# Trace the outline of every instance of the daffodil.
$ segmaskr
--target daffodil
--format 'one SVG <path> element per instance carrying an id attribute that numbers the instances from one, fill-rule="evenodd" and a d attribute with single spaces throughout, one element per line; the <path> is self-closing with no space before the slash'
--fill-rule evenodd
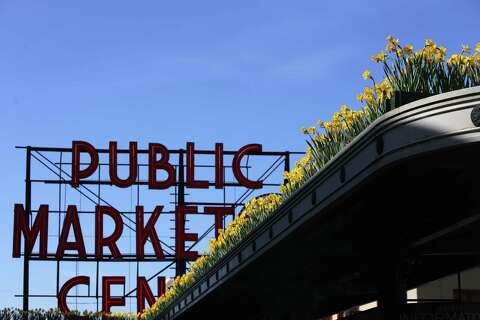
<path id="1" fill-rule="evenodd" d="M 433 40 L 431 39 L 427 39 L 425 42 L 425 47 L 432 47 L 436 46 Z"/>
<path id="2" fill-rule="evenodd" d="M 407 55 L 408 56 L 412 54 L 413 52 L 413 46 L 410 44 L 409 44 L 403 47 L 403 55 Z"/>
<path id="3" fill-rule="evenodd" d="M 391 98 L 393 92 L 389 83 L 387 80 L 382 81 L 384 82 L 375 85 L 375 90 L 379 99 L 380 102 L 384 102 L 386 99 Z"/>
<path id="4" fill-rule="evenodd" d="M 314 136 L 314 141 L 316 141 L 318 143 L 322 144 L 328 141 L 328 139 L 325 135 L 321 134 L 323 135 L 319 135 L 315 137 Z"/>
<path id="5" fill-rule="evenodd" d="M 349 110 L 347 106 L 345 104 L 341 106 L 341 116 L 344 118 L 346 118 L 347 114 Z"/>
<path id="6" fill-rule="evenodd" d="M 437 63 L 443 62 L 446 54 L 446 48 L 442 46 L 440 46 L 437 50 L 435 55 L 435 59 Z"/>
<path id="7" fill-rule="evenodd" d="M 461 55 L 456 54 L 452 54 L 452 56 L 447 60 L 447 64 L 450 65 L 459 65 L 463 62 L 462 61 Z"/>
<path id="8" fill-rule="evenodd" d="M 356 98 L 361 98 L 360 102 L 361 101 L 368 103 L 372 103 L 374 99 L 374 93 L 372 88 L 367 86 L 366 88 L 365 86 L 363 93 L 359 96 Z"/>
<path id="9" fill-rule="evenodd" d="M 396 39 L 390 35 L 389 34 L 386 38 L 388 42 L 394 46 L 395 47 L 397 47 L 399 43 L 399 41 L 400 40 Z"/>
<path id="10" fill-rule="evenodd" d="M 384 51 L 381 51 L 380 53 L 375 56 L 374 57 L 373 55 L 371 59 L 375 62 L 384 62 L 386 60 L 386 56 Z"/>
<path id="11" fill-rule="evenodd" d="M 477 64 L 480 64 L 480 54 L 477 54 L 477 51 L 474 55 L 474 58 Z"/>
<path id="12" fill-rule="evenodd" d="M 371 77 L 371 73 L 370 70 L 365 70 L 362 74 L 362 78 L 365 80 L 367 80 Z"/>
<path id="13" fill-rule="evenodd" d="M 389 42 L 389 44 L 388 42 L 385 48 L 385 51 L 392 52 L 394 52 L 396 47 L 395 46 L 394 44 Z"/>

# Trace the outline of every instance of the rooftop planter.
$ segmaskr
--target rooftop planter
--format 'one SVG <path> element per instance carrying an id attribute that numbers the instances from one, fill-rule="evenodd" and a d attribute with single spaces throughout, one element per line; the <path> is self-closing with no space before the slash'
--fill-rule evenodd
<path id="1" fill-rule="evenodd" d="M 294 194 L 263 222 L 189 288 L 175 299 L 157 319 L 172 319 L 181 318 L 183 314 L 219 287 L 226 285 L 230 280 L 268 252 L 284 241 L 300 227 L 325 214 L 330 207 L 348 198 L 357 187 L 386 168 L 403 163 L 413 158 L 436 152 L 444 152 L 480 142 L 480 128 L 473 124 L 472 117 L 480 107 L 480 87 L 476 87 L 443 94 L 419 100 L 389 112 L 377 120 L 334 158 L 319 172 L 298 189 Z"/>
<path id="2" fill-rule="evenodd" d="M 373 82 L 373 87 L 368 87 L 356 98 L 366 105 L 356 112 L 343 105 L 341 112 L 335 114 L 331 122 L 319 122 L 317 126 L 301 129 L 308 137 L 307 156 L 298 162 L 293 170 L 284 176 L 289 181 L 281 187 L 281 195 L 273 195 L 253 201 L 247 205 L 243 213 L 216 241 L 212 241 L 210 249 L 211 255 L 202 257 L 193 264 L 188 274 L 175 280 L 174 286 L 149 309 L 142 314 L 142 319 L 171 319 L 180 317 L 221 286 L 226 286 L 232 278 L 245 271 L 248 266 L 276 247 L 308 222 L 323 216 L 328 209 L 349 195 L 353 190 L 379 172 L 388 167 L 418 156 L 480 142 L 480 133 L 476 125 L 479 119 L 477 106 L 480 101 L 480 87 L 459 89 L 480 84 L 480 60 L 477 52 L 467 56 L 469 49 L 464 47 L 461 55 L 454 55 L 445 62 L 445 49 L 427 40 L 424 48 L 414 54 L 412 46 L 401 47 L 396 39 L 388 37 L 387 51 L 392 54 L 386 55 L 383 51 L 371 59 L 384 65 L 385 79 L 377 84 L 369 71 L 364 72 L 363 78 Z"/>

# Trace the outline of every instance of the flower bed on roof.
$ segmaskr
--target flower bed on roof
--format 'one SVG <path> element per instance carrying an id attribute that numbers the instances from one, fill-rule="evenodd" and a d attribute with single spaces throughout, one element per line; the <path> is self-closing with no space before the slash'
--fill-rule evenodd
<path id="1" fill-rule="evenodd" d="M 357 97 L 361 106 L 355 110 L 342 104 L 339 112 L 335 112 L 330 122 L 318 121 L 315 126 L 300 129 L 307 138 L 306 156 L 299 160 L 291 171 L 283 173 L 286 181 L 280 188 L 280 194 L 273 194 L 253 199 L 246 203 L 244 209 L 239 216 L 228 225 L 225 231 L 221 230 L 218 238 L 210 241 L 209 248 L 209 255 L 203 255 L 190 265 L 190 271 L 175 279 L 170 289 L 156 301 L 154 305 L 140 314 L 140 318 L 147 320 L 154 319 L 163 312 L 181 295 L 185 292 L 207 272 L 263 222 L 270 217 L 281 204 L 289 199 L 293 193 L 324 167 L 333 157 L 380 116 L 404 103 L 420 98 L 464 88 L 480 85 L 480 42 L 472 51 L 468 45 L 463 45 L 460 53 L 453 54 L 447 59 L 446 55 L 447 49 L 438 45 L 431 40 L 426 40 L 423 48 L 415 51 L 411 44 L 401 46 L 398 39 L 388 35 L 386 49 L 371 58 L 383 68 L 384 78 L 380 81 L 376 81 L 368 69 L 363 72 L 362 77 L 369 83 Z"/>
<path id="2" fill-rule="evenodd" d="M 134 320 L 138 316 L 133 313 L 123 312 L 116 312 L 109 314 L 103 314 L 100 312 L 91 312 L 87 311 L 81 312 L 77 311 L 73 311 L 66 314 L 57 309 L 47 309 L 49 310 L 36 309 L 28 311 L 24 311 L 14 308 L 5 308 L 0 310 L 0 320 L 71 320 L 76 320 L 80 319 L 89 320 L 109 319 L 114 320 Z"/>

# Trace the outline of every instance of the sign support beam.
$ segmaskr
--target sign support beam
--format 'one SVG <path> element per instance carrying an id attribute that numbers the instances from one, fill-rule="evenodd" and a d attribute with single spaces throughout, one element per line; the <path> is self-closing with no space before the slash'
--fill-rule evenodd
<path id="1" fill-rule="evenodd" d="M 184 150 L 180 148 L 179 152 L 178 167 L 178 205 L 181 206 L 185 205 L 185 189 L 184 166 Z M 176 276 L 180 276 L 186 273 L 186 261 L 182 260 L 176 260 Z M 182 229 L 185 230 L 185 224 L 183 224 Z"/>
<path id="2" fill-rule="evenodd" d="M 31 147 L 27 145 L 26 152 L 26 166 L 25 189 L 25 205 L 26 209 L 25 212 L 28 223 L 31 228 Z M 28 245 L 27 241 L 24 241 L 24 262 L 23 285 L 23 310 L 28 312 L 29 306 L 29 258 Z"/>

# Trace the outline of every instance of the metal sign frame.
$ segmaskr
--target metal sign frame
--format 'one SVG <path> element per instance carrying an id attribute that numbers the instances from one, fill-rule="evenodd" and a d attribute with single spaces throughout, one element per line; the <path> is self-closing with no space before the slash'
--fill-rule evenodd
<path id="1" fill-rule="evenodd" d="M 102 296 L 99 289 L 99 271 L 101 262 L 136 262 L 138 276 L 139 262 L 160 261 L 154 254 L 145 254 L 144 259 L 139 260 L 134 253 L 123 254 L 123 260 L 113 260 L 113 255 L 104 255 L 102 260 L 97 260 L 94 254 L 87 254 L 87 259 L 80 259 L 77 255 L 67 254 L 61 259 L 57 259 L 54 254 L 49 253 L 46 258 L 40 257 L 38 253 L 27 254 L 27 244 L 24 240 L 23 263 L 23 293 L 14 296 L 23 298 L 23 310 L 29 310 L 29 298 L 59 298 L 61 261 L 96 262 L 96 277 L 95 294 L 91 294 L 89 285 L 88 295 L 68 295 L 69 298 L 96 298 L 96 310 L 99 311 L 99 300 Z M 41 183 L 58 185 L 58 210 L 50 210 L 49 215 L 54 214 L 58 215 L 59 232 L 57 237 L 60 237 L 61 216 L 67 212 L 62 209 L 62 185 L 70 184 L 71 176 L 64 167 L 72 163 L 64 160 L 64 154 L 72 152 L 72 148 L 62 148 L 23 146 L 17 146 L 16 149 L 25 149 L 25 211 L 28 216 L 28 225 L 32 226 L 32 209 L 32 184 Z M 239 183 L 226 181 L 224 173 L 223 202 L 186 201 L 185 162 L 186 151 L 182 149 L 167 150 L 172 155 L 178 155 L 177 164 L 172 164 L 175 168 L 177 179 L 173 187 L 173 192 L 168 194 L 175 196 L 172 204 L 179 205 L 224 206 L 231 206 L 235 208 L 241 208 L 246 200 L 252 195 L 255 190 L 246 188 L 242 194 L 232 203 L 226 203 L 226 192 L 233 187 L 245 187 Z M 56 294 L 30 294 L 30 262 L 39 260 L 56 261 Z M 107 163 L 98 163 L 98 178 L 81 181 L 79 187 L 74 189 L 94 204 L 108 203 L 102 196 L 102 185 L 112 185 L 111 181 L 101 179 L 102 167 L 110 165 Z M 280 168 L 287 172 L 290 168 L 291 156 L 305 154 L 301 152 L 279 152 L 261 151 L 253 156 L 274 157 L 274 162 L 257 178 L 264 181 Z M 168 265 L 157 272 L 147 279 L 147 283 L 175 265 L 176 275 L 184 274 L 187 270 L 187 262 L 176 259 L 174 253 L 175 249 L 161 240 L 159 241 L 169 250 L 162 261 L 169 261 Z M 55 179 L 32 179 L 32 159 L 50 171 Z M 140 170 L 137 168 L 139 173 L 135 182 L 130 188 L 134 188 L 137 196 L 137 205 L 139 205 L 140 193 L 140 186 L 149 183 L 140 179 Z M 215 228 L 213 224 L 192 244 L 187 248 L 190 250 L 206 237 Z M 194 154 L 203 155 L 215 155 L 215 150 L 195 150 Z M 126 293 L 124 288 L 124 298 L 136 298 L 136 287 Z M 135 225 L 136 222 L 127 216 L 136 212 L 119 211 L 121 215 Z M 46 154 L 58 154 L 58 162 L 53 161 Z M 268 183 L 264 182 L 264 186 L 278 186 L 282 183 L 276 182 Z M 248 172 L 251 167 L 248 163 L 249 159 L 247 157 L 247 164 L 240 167 Z M 108 154 L 109 149 L 96 149 L 99 154 Z M 194 167 L 211 168 L 216 166 L 195 164 Z M 237 151 L 223 151 L 224 155 L 234 155 Z M 117 153 L 128 153 L 129 149 L 121 149 Z M 138 150 L 138 154 L 146 154 L 149 150 Z M 93 213 L 79 210 L 78 215 Z M 138 162 L 138 167 L 147 165 Z M 223 170 L 231 166 L 225 165 Z M 171 210 L 163 213 L 173 213 Z M 210 181 L 208 185 L 215 185 Z M 131 227 L 123 222 L 124 226 Z M 129 165 L 123 163 L 117 165 Z"/>

